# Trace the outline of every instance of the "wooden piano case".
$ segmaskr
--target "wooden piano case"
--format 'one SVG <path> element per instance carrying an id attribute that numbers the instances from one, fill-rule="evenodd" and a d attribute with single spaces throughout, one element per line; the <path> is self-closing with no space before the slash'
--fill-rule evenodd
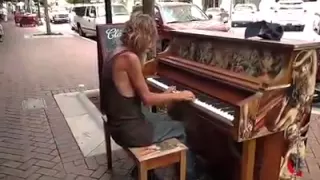
<path id="1" fill-rule="evenodd" d="M 157 56 L 156 64 L 158 77 L 165 77 L 194 91 L 217 99 L 228 104 L 235 109 L 234 120 L 228 123 L 218 118 L 212 117 L 209 112 L 201 111 L 186 103 L 180 103 L 172 110 L 175 118 L 186 122 L 190 146 L 196 152 L 206 161 L 209 170 L 214 180 L 275 180 L 293 177 L 296 172 L 299 176 L 300 169 L 296 168 L 293 173 L 289 166 L 294 164 L 293 156 L 297 155 L 302 160 L 304 156 L 305 141 L 310 117 L 312 99 L 315 86 L 317 67 L 317 58 L 316 49 L 320 47 L 320 43 L 312 43 L 290 40 L 283 40 L 279 42 L 268 41 L 257 39 L 243 39 L 226 33 L 195 30 L 172 31 L 173 39 L 168 48 Z M 157 89 L 151 85 L 151 89 Z M 295 165 L 300 167 L 301 163 Z"/>

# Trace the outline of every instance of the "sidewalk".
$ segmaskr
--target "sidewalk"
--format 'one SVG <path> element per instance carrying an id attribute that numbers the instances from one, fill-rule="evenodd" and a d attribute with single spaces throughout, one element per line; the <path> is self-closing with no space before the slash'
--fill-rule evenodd
<path id="1" fill-rule="evenodd" d="M 24 39 L 24 36 L 32 33 L 36 29 L 15 27 L 13 22 L 3 24 L 6 32 L 6 36 L 3 43 L 0 43 L 0 124 L 0 179 L 98 179 L 128 179 L 124 176 L 128 173 L 129 168 L 121 159 L 125 160 L 119 154 L 115 154 L 114 171 L 113 175 L 106 173 L 106 156 L 87 158 L 83 157 L 70 130 L 53 97 L 57 93 L 77 91 L 78 84 L 83 84 L 89 89 L 98 88 L 96 44 L 82 39 L 73 37 L 51 38 Z"/>
<path id="2" fill-rule="evenodd" d="M 114 169 L 113 174 L 106 172 L 106 156 L 84 158 L 68 126 L 53 97 L 54 94 L 77 91 L 78 84 L 84 84 L 87 89 L 98 89 L 96 44 L 76 37 L 25 39 L 25 35 L 31 34 L 36 29 L 15 27 L 13 22 L 4 23 L 6 34 L 4 42 L 0 44 L 0 167 L 0 179 L 80 179 L 128 180 L 128 171 L 132 166 L 132 162 L 126 158 L 125 153 L 116 153 L 114 159 Z M 317 180 L 320 176 L 320 143 L 320 129 L 319 116 L 312 121 L 308 142 L 306 175 L 305 180 Z"/>

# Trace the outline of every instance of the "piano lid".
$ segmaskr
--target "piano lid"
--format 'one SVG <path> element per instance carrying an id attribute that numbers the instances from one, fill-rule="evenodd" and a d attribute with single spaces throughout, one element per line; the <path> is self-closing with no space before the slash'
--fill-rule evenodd
<path id="1" fill-rule="evenodd" d="M 286 88 L 290 86 L 292 79 L 292 65 L 294 60 L 293 56 L 297 51 L 309 49 L 314 49 L 320 47 L 320 42 L 308 42 L 296 40 L 283 40 L 279 42 L 274 41 L 251 39 L 245 39 L 229 33 L 199 30 L 174 30 L 172 33 L 172 39 L 168 48 L 160 58 L 161 62 L 179 66 L 181 68 L 199 72 L 219 81 L 230 85 L 252 91 L 271 90 L 281 88 Z"/>
<path id="2" fill-rule="evenodd" d="M 174 34 L 174 35 L 185 34 L 192 35 L 205 38 L 208 37 L 213 38 L 219 40 L 230 41 L 240 43 L 251 43 L 255 45 L 270 46 L 286 47 L 289 48 L 298 49 L 302 48 L 305 49 L 315 47 L 320 47 L 320 41 L 308 41 L 304 40 L 288 39 L 282 38 L 281 41 L 277 41 L 265 40 L 259 37 L 250 38 L 246 39 L 245 40 L 244 35 L 230 32 L 211 31 L 201 30 L 197 30 L 193 29 L 191 30 L 185 29 L 187 30 L 171 30 L 170 32 Z"/>

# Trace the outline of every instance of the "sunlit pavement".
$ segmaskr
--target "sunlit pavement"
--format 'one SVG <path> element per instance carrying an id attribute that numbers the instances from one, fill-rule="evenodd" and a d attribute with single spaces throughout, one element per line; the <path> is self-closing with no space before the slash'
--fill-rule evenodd
<path id="1" fill-rule="evenodd" d="M 77 33 L 75 31 L 71 30 L 71 27 L 69 23 L 55 23 L 57 24 L 50 23 L 50 25 L 52 32 L 61 33 L 69 35 L 77 35 Z M 37 25 L 37 30 L 41 32 L 46 32 L 46 26 L 44 20 L 43 21 L 42 20 L 43 24 L 44 25 L 38 26 Z"/>

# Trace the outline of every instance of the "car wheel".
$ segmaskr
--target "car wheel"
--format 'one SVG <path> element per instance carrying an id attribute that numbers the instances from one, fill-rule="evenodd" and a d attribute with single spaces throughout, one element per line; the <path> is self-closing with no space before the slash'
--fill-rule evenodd
<path id="1" fill-rule="evenodd" d="M 86 35 L 83 31 L 80 24 L 79 26 L 78 24 L 78 31 L 80 36 L 85 37 Z"/>

